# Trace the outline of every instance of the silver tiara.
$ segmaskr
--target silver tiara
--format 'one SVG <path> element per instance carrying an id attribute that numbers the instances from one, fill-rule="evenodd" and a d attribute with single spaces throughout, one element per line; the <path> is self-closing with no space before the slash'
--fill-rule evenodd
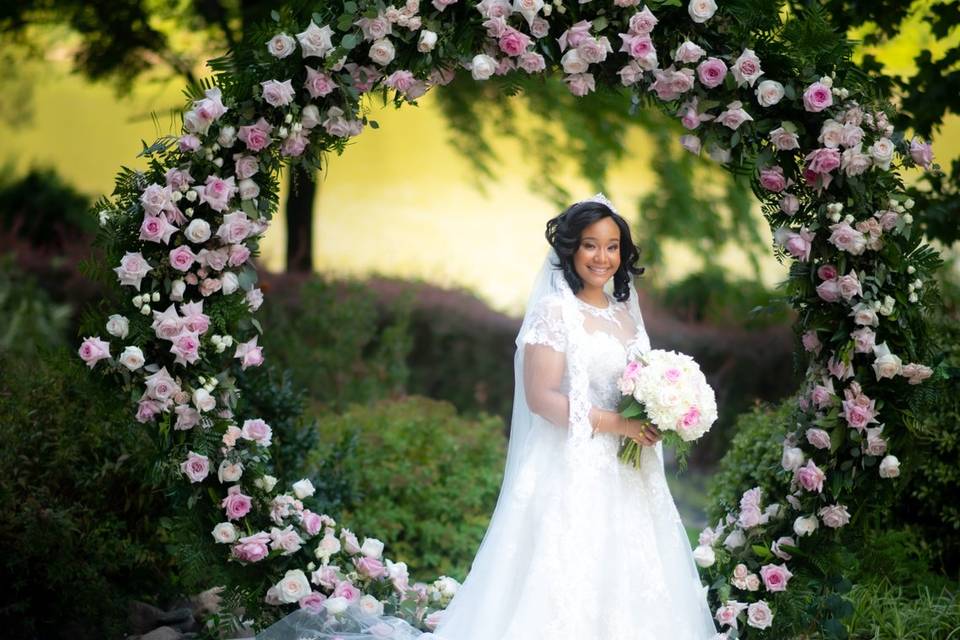
<path id="1" fill-rule="evenodd" d="M 613 212 L 619 215 L 617 210 L 613 204 L 602 192 L 599 192 L 592 197 L 580 202 L 595 202 L 600 203 L 606 206 Z"/>

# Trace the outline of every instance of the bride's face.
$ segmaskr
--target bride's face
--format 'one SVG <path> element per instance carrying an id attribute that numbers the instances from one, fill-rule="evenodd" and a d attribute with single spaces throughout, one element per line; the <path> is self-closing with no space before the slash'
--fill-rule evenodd
<path id="1" fill-rule="evenodd" d="M 579 247 L 573 258 L 575 269 L 586 287 L 602 287 L 615 273 L 620 265 L 620 229 L 610 216 L 601 219 L 584 228 L 581 234 Z"/>

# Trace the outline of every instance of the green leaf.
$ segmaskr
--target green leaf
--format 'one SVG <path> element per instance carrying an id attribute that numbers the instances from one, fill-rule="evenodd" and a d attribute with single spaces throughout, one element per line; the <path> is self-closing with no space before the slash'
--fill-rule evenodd
<path id="1" fill-rule="evenodd" d="M 755 555 L 764 560 L 772 558 L 773 556 L 772 552 L 766 547 L 761 545 L 752 545 L 751 547 Z"/>
<path id="2" fill-rule="evenodd" d="M 280 19 L 280 17 L 279 13 L 275 10 L 271 10 L 270 15 L 271 18 L 274 22 L 279 23 Z"/>
<path id="3" fill-rule="evenodd" d="M 340 45 L 346 50 L 351 50 L 356 47 L 359 41 L 356 35 L 351 33 L 344 36 L 341 41 Z"/>
<path id="4" fill-rule="evenodd" d="M 336 26 L 337 30 L 342 31 L 349 31 L 353 25 L 353 16 L 347 14 L 343 14 L 338 19 Z M 347 46 L 346 41 L 349 36 L 345 36 L 341 44 L 344 48 L 351 49 L 356 45 Z"/>
<path id="5" fill-rule="evenodd" d="M 376 120 L 371 120 L 367 122 L 372 129 L 377 129 L 379 128 L 379 124 Z"/>
<path id="6" fill-rule="evenodd" d="M 595 31 L 603 31 L 608 25 L 608 21 L 606 17 L 601 16 L 596 18 L 593 22 L 593 27 Z"/>
<path id="7" fill-rule="evenodd" d="M 353 0 L 349 0 L 345 2 L 343 8 L 345 13 L 353 14 L 357 12 L 357 4 Z"/>

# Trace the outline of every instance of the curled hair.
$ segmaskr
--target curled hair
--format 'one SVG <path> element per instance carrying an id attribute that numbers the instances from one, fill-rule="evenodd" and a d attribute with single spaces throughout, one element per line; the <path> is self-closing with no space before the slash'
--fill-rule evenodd
<path id="1" fill-rule="evenodd" d="M 562 271 L 566 280 L 574 294 L 578 293 L 584 286 L 582 279 L 576 271 L 574 263 L 574 256 L 580 246 L 582 232 L 588 226 L 606 217 L 611 217 L 620 229 L 620 265 L 613 277 L 614 283 L 614 296 L 619 302 L 629 299 L 629 283 L 632 275 L 641 275 L 645 269 L 636 265 L 640 255 L 640 250 L 633 242 L 629 226 L 624 218 L 600 202 L 586 201 L 573 204 L 562 213 L 547 222 L 545 235 L 547 240 L 559 257 L 559 264 L 554 266 Z"/>

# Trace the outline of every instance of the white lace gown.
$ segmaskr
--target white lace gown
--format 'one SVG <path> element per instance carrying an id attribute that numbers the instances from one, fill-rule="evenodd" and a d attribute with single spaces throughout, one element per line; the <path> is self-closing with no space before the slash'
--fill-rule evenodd
<path id="1" fill-rule="evenodd" d="M 665 478 L 661 445 L 645 448 L 639 471 L 618 461 L 618 436 L 600 433 L 585 439 L 571 452 L 566 429 L 539 419 L 534 425 L 536 446 L 527 449 L 517 479 L 497 504 L 498 527 L 489 530 L 464 583 L 448 607 L 435 635 L 444 640 L 707 640 L 716 634 L 689 542 Z M 582 319 L 584 360 L 589 383 L 589 403 L 601 408 L 615 411 L 622 397 L 615 384 L 632 352 L 651 348 L 636 302 L 618 302 L 608 295 L 609 306 L 603 310 L 576 299 Z M 542 345 L 564 353 L 569 331 L 561 325 L 559 301 L 545 297 L 521 340 L 523 344 Z M 565 474 L 560 459 L 578 466 L 578 474 Z M 569 369 L 564 377 L 564 388 L 569 386 Z"/>

